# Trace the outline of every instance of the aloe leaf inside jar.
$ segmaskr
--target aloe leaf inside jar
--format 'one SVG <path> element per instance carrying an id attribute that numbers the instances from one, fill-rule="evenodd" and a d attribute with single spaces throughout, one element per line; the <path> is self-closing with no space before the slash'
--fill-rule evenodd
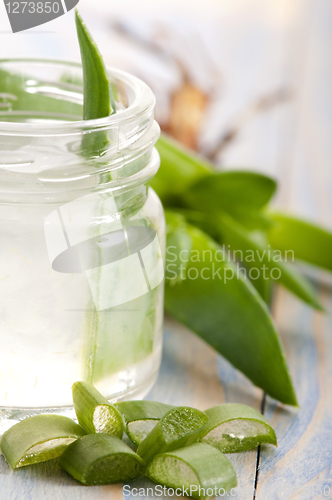
<path id="1" fill-rule="evenodd" d="M 95 243 L 100 247 L 92 267 L 90 263 L 91 259 L 87 259 L 86 273 L 97 312 L 90 319 L 91 340 L 88 344 L 87 369 L 86 379 L 93 383 L 98 383 L 105 375 L 112 374 L 115 370 L 128 369 L 153 352 L 154 344 L 154 332 L 156 325 L 156 312 L 160 295 L 160 284 L 163 278 L 163 268 L 161 250 L 157 234 L 148 218 L 144 221 L 135 213 L 143 196 L 140 182 L 138 190 L 126 189 L 124 193 L 117 194 L 117 202 L 112 193 L 105 193 L 107 209 L 102 211 L 104 216 L 114 215 L 114 205 L 119 214 L 124 211 L 118 206 L 124 204 L 127 209 L 126 218 L 131 220 L 134 213 L 135 217 L 134 225 L 123 225 L 123 216 L 112 221 L 112 228 L 104 229 L 100 232 L 101 239 Z M 113 96 L 113 91 L 99 50 L 79 13 L 76 10 L 76 25 L 82 60 L 83 76 L 83 93 L 84 97 L 83 114 L 85 120 L 104 118 L 117 112 Z M 96 133 L 95 137 L 84 136 L 82 142 L 85 154 L 92 154 L 96 143 L 104 145 L 103 156 L 114 141 L 114 131 L 108 139 L 107 133 L 102 129 Z M 136 173 L 135 168 L 145 167 L 145 162 L 150 163 L 150 155 L 146 147 L 127 162 L 127 176 Z M 118 179 L 117 169 L 112 169 L 108 172 L 106 167 L 101 177 L 102 183 Z M 109 326 L 110 321 L 108 315 L 110 308 L 113 313 L 111 332 Z M 109 203 L 113 206 L 113 214 L 107 210 Z M 133 377 L 137 378 L 137 373 L 131 373 Z M 129 148 L 125 154 L 130 157 Z M 110 349 L 107 344 L 111 340 Z M 133 213 L 131 205 L 135 206 Z M 122 392 L 120 387 L 116 392 Z M 116 309 L 120 305 L 123 309 Z"/>

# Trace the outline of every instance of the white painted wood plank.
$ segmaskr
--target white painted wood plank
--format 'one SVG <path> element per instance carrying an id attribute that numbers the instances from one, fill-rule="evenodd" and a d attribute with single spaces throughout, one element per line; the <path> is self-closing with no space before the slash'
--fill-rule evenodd
<path id="1" fill-rule="evenodd" d="M 288 165 L 288 173 L 285 178 L 288 196 L 283 200 L 286 208 L 296 214 L 323 224 L 328 228 L 332 228 L 331 216 L 332 212 L 332 177 L 331 173 L 332 155 L 331 135 L 332 131 L 332 62 L 329 52 L 332 42 L 332 3 L 328 0 L 312 0 L 303 2 L 304 8 L 302 27 L 302 33 L 298 42 L 303 41 L 302 48 L 299 49 L 299 54 L 305 54 L 305 62 L 296 76 L 297 110 L 297 132 L 294 142 L 293 152 Z"/>

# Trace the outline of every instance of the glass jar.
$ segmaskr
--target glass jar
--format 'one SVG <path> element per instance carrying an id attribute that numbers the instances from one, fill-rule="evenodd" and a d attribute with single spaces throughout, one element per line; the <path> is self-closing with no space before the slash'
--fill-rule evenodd
<path id="1" fill-rule="evenodd" d="M 110 401 L 143 397 L 155 382 L 161 358 L 163 302 L 163 263 L 165 243 L 165 226 L 162 206 L 156 194 L 146 185 L 159 168 L 159 155 L 153 147 L 159 135 L 159 128 L 153 118 L 155 99 L 150 89 L 138 79 L 123 72 L 111 69 L 109 75 L 115 98 L 117 113 L 102 119 L 81 122 L 83 99 L 81 66 L 51 61 L 17 60 L 2 60 L 0 64 L 0 337 L 1 349 L 0 376 L 0 404 L 2 420 L 17 414 L 58 411 L 72 404 L 71 385 L 79 379 L 93 383 Z"/>

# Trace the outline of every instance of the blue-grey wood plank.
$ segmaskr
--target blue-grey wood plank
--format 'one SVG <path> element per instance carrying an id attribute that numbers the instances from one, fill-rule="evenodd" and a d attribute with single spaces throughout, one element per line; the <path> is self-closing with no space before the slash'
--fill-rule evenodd
<path id="1" fill-rule="evenodd" d="M 297 411 L 284 408 L 267 399 L 266 413 L 275 427 L 279 441 L 279 449 L 262 448 L 256 500 L 276 500 L 283 498 L 295 500 L 304 500 L 332 498 L 332 371 L 331 364 L 332 354 L 331 321 L 332 305 L 332 288 L 323 284 L 319 286 L 322 301 L 327 310 L 327 314 L 317 313 L 284 292 L 278 294 L 275 315 L 285 345 L 301 408 Z M 292 155 L 289 159 L 289 171 L 283 179 L 284 190 L 283 207 L 331 228 L 332 204 L 332 177 L 331 173 L 332 151 L 331 143 L 332 125 L 332 61 L 326 48 L 332 45 L 332 3 L 326 0 L 302 1 L 299 22 L 302 26 L 302 48 L 297 51 L 305 55 L 305 60 L 295 79 L 297 94 L 295 98 L 297 102 L 296 133 Z"/>
<path id="2" fill-rule="evenodd" d="M 267 398 L 266 415 L 276 430 L 279 445 L 277 449 L 270 447 L 262 447 L 258 483 L 257 500 L 277 500 L 282 499 L 312 500 L 322 491 L 321 498 L 332 498 L 332 389 L 332 338 L 331 333 L 332 293 L 327 289 L 322 295 L 322 300 L 329 313 L 325 316 L 321 313 L 314 312 L 284 292 L 280 293 L 277 314 L 278 321 L 298 396 L 300 408 L 296 410 L 283 407 Z"/>

